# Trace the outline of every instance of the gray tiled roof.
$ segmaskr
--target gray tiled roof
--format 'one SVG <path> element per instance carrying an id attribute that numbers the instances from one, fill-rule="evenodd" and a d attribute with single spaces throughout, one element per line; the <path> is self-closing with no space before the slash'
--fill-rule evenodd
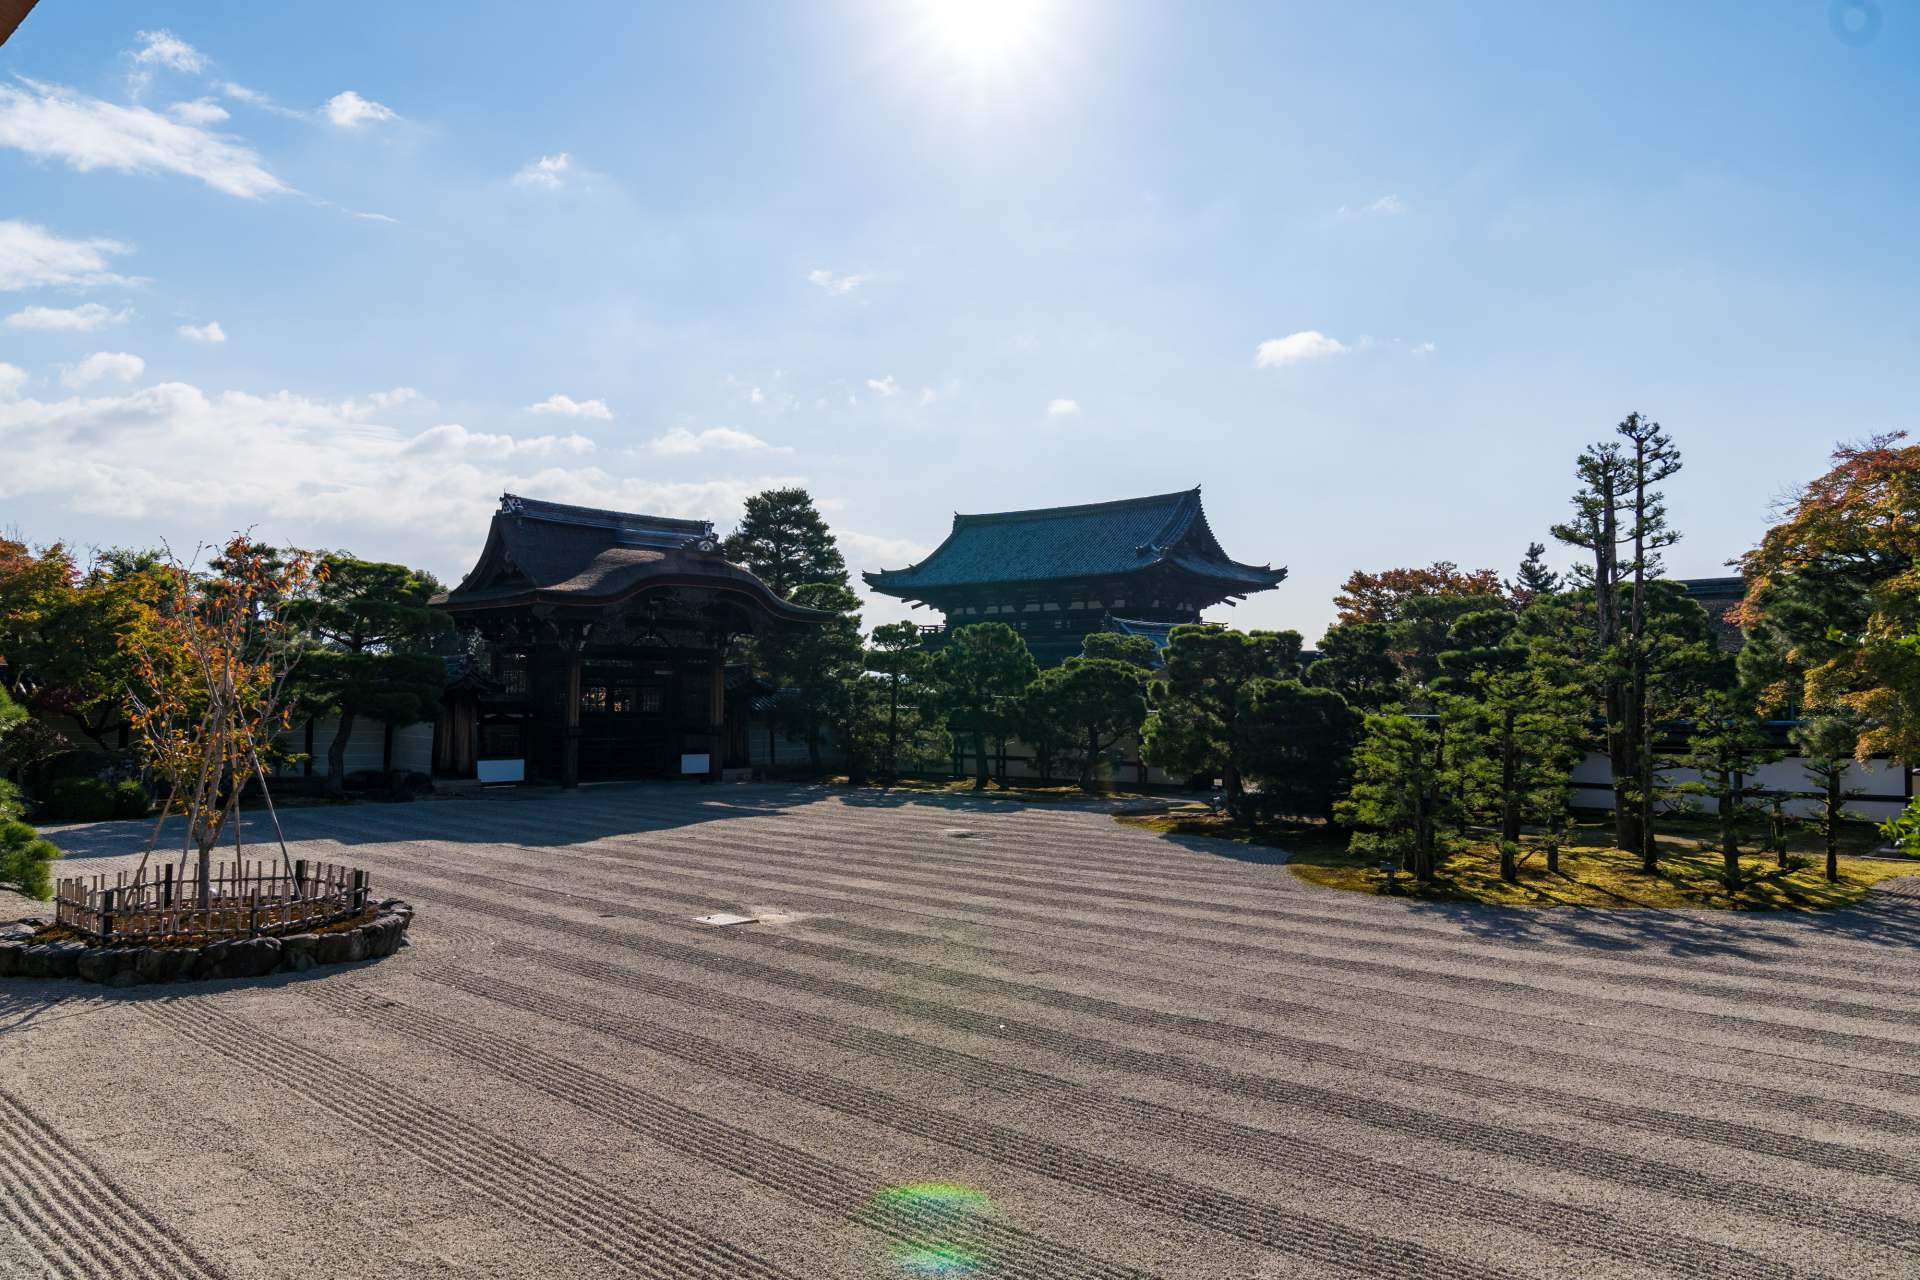
<path id="1" fill-rule="evenodd" d="M 817 620 L 827 616 L 780 599 L 749 571 L 721 556 L 712 523 L 560 504 L 505 494 L 493 519 L 487 543 L 473 572 L 436 603 L 456 610 L 541 600 L 591 604 L 612 603 L 651 586 L 710 586 L 747 595 L 774 615 L 792 620 Z"/>
<path id="2" fill-rule="evenodd" d="M 1226 556 L 1207 525 L 1198 488 L 1185 491 L 1105 503 L 988 514 L 955 514 L 949 536 L 925 560 L 908 568 L 864 573 L 863 578 L 878 591 L 910 597 L 922 590 L 991 583 L 1040 582 L 1108 577 L 1166 564 L 1218 583 L 1224 595 L 1268 589 L 1284 579 L 1286 570 L 1237 563 Z"/>

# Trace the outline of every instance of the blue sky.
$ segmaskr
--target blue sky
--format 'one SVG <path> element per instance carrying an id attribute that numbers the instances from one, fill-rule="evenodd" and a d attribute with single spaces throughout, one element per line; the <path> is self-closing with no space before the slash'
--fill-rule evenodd
<path id="1" fill-rule="evenodd" d="M 1920 380 L 1916 195 L 1920 185 L 1920 10 L 1909 4 L 1745 3 L 1563 5 L 1000 3 L 280 5 L 45 2 L 0 52 L 0 525 L 40 542 L 192 544 L 250 524 L 266 536 L 418 563 L 454 580 L 471 563 L 500 490 L 732 522 L 742 496 L 770 482 L 804 482 L 822 502 L 855 568 L 898 567 L 939 542 L 953 513 L 1101 500 L 1203 484 L 1214 529 L 1234 556 L 1290 566 L 1289 582 L 1216 618 L 1320 633 L 1349 571 L 1446 559 L 1507 569 L 1564 509 L 1574 454 L 1633 408 L 1663 420 L 1690 463 L 1670 487 L 1678 574 L 1710 575 L 1757 538 L 1779 493 L 1819 472 L 1834 441 L 1911 426 Z"/>

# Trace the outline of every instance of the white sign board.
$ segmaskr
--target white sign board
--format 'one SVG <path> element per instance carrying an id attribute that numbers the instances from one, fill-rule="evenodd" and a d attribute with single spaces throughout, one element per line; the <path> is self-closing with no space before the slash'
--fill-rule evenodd
<path id="1" fill-rule="evenodd" d="M 710 756 L 707 752 L 681 755 L 680 772 L 684 775 L 698 774 L 703 775 L 710 771 Z"/>
<path id="2" fill-rule="evenodd" d="M 520 782 L 524 781 L 524 759 L 483 759 L 476 762 L 477 779 L 484 784 L 489 783 Z"/>

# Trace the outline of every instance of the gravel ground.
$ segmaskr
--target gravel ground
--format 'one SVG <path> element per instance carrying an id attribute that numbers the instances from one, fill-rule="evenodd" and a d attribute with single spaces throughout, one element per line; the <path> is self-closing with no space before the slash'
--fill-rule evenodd
<path id="1" fill-rule="evenodd" d="M 1056 1280 L 1366 1276 L 1434 1280 L 1527 1276 L 1920 1276 L 1920 894 L 1895 881 L 1858 911 L 1815 917 L 1437 907 L 1316 889 L 1242 847 L 1156 836 L 1086 808 L 740 784 L 606 787 L 287 813 L 296 856 L 353 863 L 418 908 L 412 946 L 390 959 L 266 981 L 110 991 L 71 983 L 0 981 L 0 1276 L 201 1278 L 213 1276 L 861 1278 L 909 1275 L 913 1247 L 947 1242 L 981 1275 Z M 53 832 L 77 872 L 127 867 L 145 828 L 111 822 Z M 917 1184 L 964 1185 L 984 1197 L 887 1197 Z M 691 919 L 716 910 L 755 915 L 759 923 L 711 929 Z"/>

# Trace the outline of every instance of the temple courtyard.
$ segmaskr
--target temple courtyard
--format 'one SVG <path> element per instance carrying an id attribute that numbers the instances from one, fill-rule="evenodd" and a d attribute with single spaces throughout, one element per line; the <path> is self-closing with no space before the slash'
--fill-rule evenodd
<path id="1" fill-rule="evenodd" d="M 416 905 L 411 946 L 386 959 L 258 980 L 118 990 L 54 980 L 0 982 L 0 1275 L 15 1277 L 569 1276 L 871 1278 L 930 1274 L 1045 1278 L 1198 1277 L 1913 1277 L 1920 1268 L 1920 897 L 1895 880 L 1845 914 L 1770 916 L 1426 906 L 1309 886 L 1260 850 L 1164 836 L 1113 821 L 1107 808 L 781 785 L 640 784 L 287 812 L 294 856 L 370 868 L 376 891 Z M 148 827 L 109 822 L 54 831 L 69 874 L 130 868 Z"/>

